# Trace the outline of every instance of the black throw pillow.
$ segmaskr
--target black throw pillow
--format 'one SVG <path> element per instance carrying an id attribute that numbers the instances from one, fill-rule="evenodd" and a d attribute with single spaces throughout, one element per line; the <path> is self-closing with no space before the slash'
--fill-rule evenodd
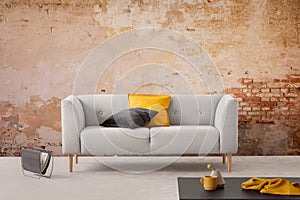
<path id="1" fill-rule="evenodd" d="M 133 129 L 135 128 L 142 127 L 150 121 L 158 112 L 154 110 L 147 109 L 141 108 L 129 108 L 131 109 L 126 109 L 119 112 L 108 117 L 105 121 L 100 124 L 100 126 L 109 127 L 116 127 L 129 128 Z"/>

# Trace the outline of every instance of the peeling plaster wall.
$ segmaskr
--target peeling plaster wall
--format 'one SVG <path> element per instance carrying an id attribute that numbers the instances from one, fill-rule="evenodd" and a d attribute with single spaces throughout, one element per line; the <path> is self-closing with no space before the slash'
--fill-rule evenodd
<path id="1" fill-rule="evenodd" d="M 90 51 L 106 39 L 130 29 L 148 27 L 171 29 L 189 36 L 208 52 L 219 71 L 225 88 L 224 93 L 229 93 L 239 98 L 239 155 L 300 155 L 300 71 L 300 0 L 233 0 L 219 1 L 215 0 L 183 1 L 134 0 L 130 1 L 112 0 L 90 0 L 86 1 L 76 0 L 1 0 L 0 5 L 0 87 L 1 91 L 0 102 L 0 155 L 4 156 L 19 155 L 21 146 L 41 146 L 53 150 L 56 155 L 61 155 L 60 100 L 73 92 L 73 85 L 81 64 Z M 114 93 L 119 80 L 135 67 L 152 63 L 165 65 L 172 69 L 165 79 L 165 85 L 147 84 L 137 89 L 136 92 L 159 93 L 170 92 L 170 88 L 178 88 L 181 93 L 186 92 L 180 90 L 180 82 L 176 82 L 176 76 L 180 75 L 193 87 L 196 93 L 208 93 L 207 87 L 190 65 L 190 64 L 173 54 L 156 50 L 138 50 L 122 56 L 114 62 L 99 80 L 96 93 Z"/>

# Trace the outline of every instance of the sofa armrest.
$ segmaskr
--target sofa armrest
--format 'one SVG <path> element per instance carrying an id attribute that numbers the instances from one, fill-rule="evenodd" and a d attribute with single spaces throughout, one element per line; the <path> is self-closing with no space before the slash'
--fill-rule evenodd
<path id="1" fill-rule="evenodd" d="M 215 127 L 219 130 L 220 134 L 220 153 L 237 153 L 238 147 L 238 103 L 236 98 L 234 98 L 230 95 L 224 95 L 219 102 L 216 110 L 215 119 Z"/>
<path id="2" fill-rule="evenodd" d="M 85 117 L 83 109 L 81 103 L 77 97 L 73 95 L 71 95 L 61 101 L 61 105 L 62 127 L 62 148 L 63 154 L 80 154 L 81 150 L 80 145 L 80 134 L 81 130 L 85 127 Z"/>

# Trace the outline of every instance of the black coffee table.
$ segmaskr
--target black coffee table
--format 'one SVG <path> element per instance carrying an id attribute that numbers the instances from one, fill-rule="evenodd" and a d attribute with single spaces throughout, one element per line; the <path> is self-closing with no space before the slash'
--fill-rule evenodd
<path id="1" fill-rule="evenodd" d="M 241 183 L 250 179 L 251 178 L 224 178 L 225 182 L 225 187 L 222 189 L 218 189 L 214 191 L 205 191 L 203 187 L 200 183 L 200 178 L 184 178 L 178 177 L 178 182 L 179 200 L 191 200 L 214 199 L 298 199 L 300 200 L 300 196 L 288 196 L 282 195 L 262 194 L 258 191 L 248 190 L 243 190 L 241 187 Z M 300 178 L 284 178 L 292 182 L 296 182 L 300 183 Z"/>

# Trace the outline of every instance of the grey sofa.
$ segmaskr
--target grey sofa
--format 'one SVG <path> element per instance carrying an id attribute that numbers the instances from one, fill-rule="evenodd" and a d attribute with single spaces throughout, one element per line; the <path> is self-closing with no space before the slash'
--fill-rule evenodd
<path id="1" fill-rule="evenodd" d="M 112 114 L 128 108 L 128 95 L 124 94 L 97 94 L 93 95 L 70 95 L 61 101 L 62 121 L 62 146 L 63 154 L 69 156 L 69 171 L 72 172 L 73 168 L 73 155 L 78 163 L 78 155 L 144 155 L 182 155 L 193 154 L 197 155 L 218 154 L 222 155 L 224 164 L 227 156 L 228 160 L 228 171 L 231 171 L 231 164 L 232 154 L 237 152 L 238 146 L 238 108 L 237 100 L 229 95 L 203 95 L 185 94 L 172 96 L 168 111 L 170 123 L 169 127 L 144 127 L 133 129 L 126 128 L 104 127 L 98 125 Z"/>

